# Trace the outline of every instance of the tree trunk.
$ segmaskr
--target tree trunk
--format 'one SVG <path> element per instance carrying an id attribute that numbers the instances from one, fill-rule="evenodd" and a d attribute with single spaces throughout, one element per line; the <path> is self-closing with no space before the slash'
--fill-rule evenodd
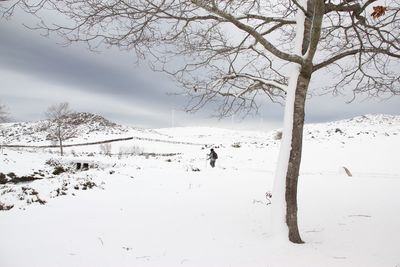
<path id="1" fill-rule="evenodd" d="M 292 128 L 291 150 L 290 153 L 288 167 L 286 177 L 286 189 L 285 193 L 286 207 L 286 223 L 289 229 L 289 240 L 294 243 L 303 243 L 299 233 L 297 218 L 297 191 L 299 171 L 301 162 L 302 143 L 305 108 L 305 103 L 306 95 L 310 79 L 310 75 L 301 71 L 298 79 L 295 93 L 294 108 Z"/>
<path id="2" fill-rule="evenodd" d="M 59 139 L 60 153 L 62 157 L 63 155 L 63 149 L 62 140 L 60 137 Z"/>

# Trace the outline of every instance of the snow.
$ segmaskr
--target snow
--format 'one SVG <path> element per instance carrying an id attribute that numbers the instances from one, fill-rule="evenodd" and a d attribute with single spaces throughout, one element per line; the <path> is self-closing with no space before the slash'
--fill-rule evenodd
<path id="1" fill-rule="evenodd" d="M 305 244 L 299 245 L 278 242 L 272 237 L 271 206 L 265 196 L 266 192 L 271 191 L 280 142 L 274 138 L 276 131 L 267 133 L 246 132 L 207 128 L 176 128 L 151 130 L 129 129 L 123 132 L 90 132 L 69 141 L 74 144 L 100 136 L 110 139 L 128 135 L 159 139 L 155 141 L 132 140 L 112 143 L 113 156 L 102 155 L 98 145 L 67 148 L 65 157 L 59 158 L 57 149 L 4 149 L 4 154 L 0 154 L 0 173 L 13 172 L 20 177 L 40 170 L 47 178 L 26 183 L 0 185 L 0 203 L 15 205 L 12 209 L 0 212 L 0 266 L 13 267 L 36 266 L 223 266 L 342 266 L 393 267 L 400 266 L 399 240 L 400 208 L 400 168 L 396 151 L 400 144 L 400 116 L 368 115 L 343 121 L 306 125 L 304 133 L 304 150 L 299 182 L 299 229 Z M 173 156 L 118 155 L 120 148 L 137 146 L 149 153 L 181 153 Z M 215 146 L 219 157 L 216 168 L 212 169 L 204 159 L 211 146 Z M 96 163 L 96 167 L 85 171 L 73 171 L 73 161 L 88 160 Z M 52 174 L 54 167 L 45 163 L 50 159 L 72 169 L 57 176 Z M 42 143 L 39 138 L 26 136 L 19 138 L 31 144 Z M 83 190 L 88 181 L 94 182 L 97 186 Z M 348 168 L 354 176 L 348 177 L 342 167 Z M 34 201 L 38 197 L 47 202 L 43 205 Z M 170 140 L 194 144 L 171 144 Z M 57 195 L 57 189 L 61 189 L 66 195 Z M 241 147 L 232 147 L 238 141 Z M 30 126 L 29 122 L 17 127 Z"/>

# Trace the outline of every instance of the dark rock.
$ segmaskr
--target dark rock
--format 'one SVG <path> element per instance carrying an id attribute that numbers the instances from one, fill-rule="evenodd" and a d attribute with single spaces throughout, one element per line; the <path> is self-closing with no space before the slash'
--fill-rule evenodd
<path id="1" fill-rule="evenodd" d="M 8 181 L 8 179 L 7 179 L 5 174 L 1 173 L 0 174 L 0 184 L 6 184 Z"/>
<path id="2" fill-rule="evenodd" d="M 13 208 L 15 206 L 13 205 L 7 205 L 0 202 L 0 210 L 9 210 Z"/>
<path id="3" fill-rule="evenodd" d="M 11 178 L 13 179 L 18 177 L 14 174 L 16 173 L 11 172 L 6 175 Z"/>
<path id="4" fill-rule="evenodd" d="M 97 186 L 94 182 L 90 181 L 87 181 L 82 185 L 86 188 L 84 189 L 85 191 L 87 187 L 88 188 L 90 189 L 96 186 Z"/>
<path id="5" fill-rule="evenodd" d="M 340 128 L 336 128 L 335 131 L 335 133 L 338 133 L 343 134 L 342 130 Z"/>

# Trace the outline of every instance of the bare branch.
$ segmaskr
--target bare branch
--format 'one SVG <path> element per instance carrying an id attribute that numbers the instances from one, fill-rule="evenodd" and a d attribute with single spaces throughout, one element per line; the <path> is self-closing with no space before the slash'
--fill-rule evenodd
<path id="1" fill-rule="evenodd" d="M 193 3 L 203 8 L 208 11 L 216 14 L 222 17 L 240 29 L 252 35 L 259 43 L 263 45 L 266 50 L 270 52 L 277 57 L 283 60 L 292 62 L 300 64 L 303 62 L 301 57 L 283 52 L 276 48 L 273 44 L 268 41 L 259 33 L 253 28 L 247 25 L 242 23 L 236 18 L 232 15 L 220 10 L 214 5 L 210 6 L 208 1 L 200 0 L 192 0 Z"/>
<path id="2" fill-rule="evenodd" d="M 357 54 L 370 54 L 371 56 L 374 54 L 379 54 L 377 53 L 385 54 L 391 57 L 396 58 L 400 58 L 400 54 L 394 54 L 382 49 L 372 48 L 368 48 L 370 49 L 357 49 L 346 51 L 342 53 L 336 55 L 323 62 L 316 64 L 313 68 L 313 72 L 314 72 L 321 69 L 326 67 L 334 63 L 335 62 L 350 56 L 353 56 Z"/>
<path id="3" fill-rule="evenodd" d="M 378 86 L 380 93 L 396 94 L 399 90 L 397 85 L 394 65 L 400 54 L 400 33 L 399 2 L 389 0 L 385 15 L 373 20 L 369 11 L 377 0 L 355 0 L 337 1 L 307 0 L 307 7 L 303 7 L 298 0 L 283 1 L 235 0 L 226 1 L 184 0 L 139 0 L 121 1 L 71 0 L 67 1 L 47 0 L 16 0 L 2 3 L 1 15 L 8 16 L 19 8 L 41 19 L 37 25 L 32 27 L 46 35 L 59 34 L 67 44 L 84 41 L 91 50 L 101 49 L 103 45 L 134 51 L 139 59 L 146 59 L 154 70 L 168 73 L 184 88 L 184 92 L 191 100 L 189 110 L 194 110 L 219 99 L 222 104 L 222 115 L 242 109 L 246 113 L 252 108 L 257 109 L 256 100 L 265 96 L 275 102 L 281 102 L 285 96 L 284 92 L 289 75 L 287 65 L 298 64 L 311 76 L 324 69 L 335 74 L 335 79 L 328 86 L 333 92 L 340 88 L 365 94 L 371 85 Z M 302 50 L 304 58 L 293 54 L 296 28 L 295 16 L 299 11 L 306 15 L 304 39 Z M 48 10 L 53 10 L 56 14 L 65 16 L 66 24 L 56 24 L 46 17 Z"/>

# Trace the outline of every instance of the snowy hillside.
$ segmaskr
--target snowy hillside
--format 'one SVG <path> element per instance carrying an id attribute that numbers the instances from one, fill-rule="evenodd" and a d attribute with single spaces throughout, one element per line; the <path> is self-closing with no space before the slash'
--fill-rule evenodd
<path id="1" fill-rule="evenodd" d="M 139 135 L 144 133 L 148 135 L 154 131 L 123 126 L 119 125 L 108 120 L 101 116 L 89 113 L 81 112 L 79 113 L 74 113 L 68 116 L 67 122 L 75 127 L 76 131 L 76 137 L 68 140 L 67 143 L 75 143 L 79 140 L 80 142 L 87 141 L 97 141 L 109 138 L 112 136 L 120 136 L 129 132 Z M 51 143 L 48 137 L 48 134 L 45 127 L 49 124 L 49 120 L 41 120 L 43 121 L 33 122 L 9 123 L 2 124 L 2 144 L 35 145 L 50 145 Z"/>
<path id="2" fill-rule="evenodd" d="M 400 134 L 398 125 L 400 124 L 400 116 L 384 115 L 365 115 L 346 120 L 339 121 L 322 124 L 310 124 L 305 126 L 306 138 L 315 138 L 319 140 L 327 140 L 333 138 L 343 141 L 341 138 L 336 138 L 340 136 L 346 137 L 350 139 L 355 137 L 360 138 L 366 137 L 368 138 L 382 135 L 387 136 L 396 135 Z"/>
<path id="3" fill-rule="evenodd" d="M 93 114 L 81 114 L 73 118 L 79 134 L 65 143 L 69 145 L 123 138 L 131 139 L 110 143 L 66 147 L 66 157 L 59 157 L 57 148 L 41 148 L 35 147 L 51 144 L 41 126 L 44 122 L 2 124 L 3 136 L 0 144 L 33 146 L 21 148 L 4 147 L 0 157 L 0 210 L 0 266 L 155 266 L 219 266 L 252 266 L 303 267 L 336 266 L 393 267 L 400 266 L 400 255 L 398 247 L 400 218 L 400 166 L 397 153 L 400 146 L 400 116 L 380 115 L 368 115 L 335 122 L 305 125 L 303 153 L 299 184 L 299 215 L 300 231 L 306 245 L 276 244 L 270 237 L 270 200 L 265 193 L 271 191 L 280 142 L 278 130 L 266 133 L 239 131 L 200 127 L 153 129 L 141 129 L 117 125 Z M 212 169 L 206 159 L 212 146 L 219 155 L 216 168 Z"/>

